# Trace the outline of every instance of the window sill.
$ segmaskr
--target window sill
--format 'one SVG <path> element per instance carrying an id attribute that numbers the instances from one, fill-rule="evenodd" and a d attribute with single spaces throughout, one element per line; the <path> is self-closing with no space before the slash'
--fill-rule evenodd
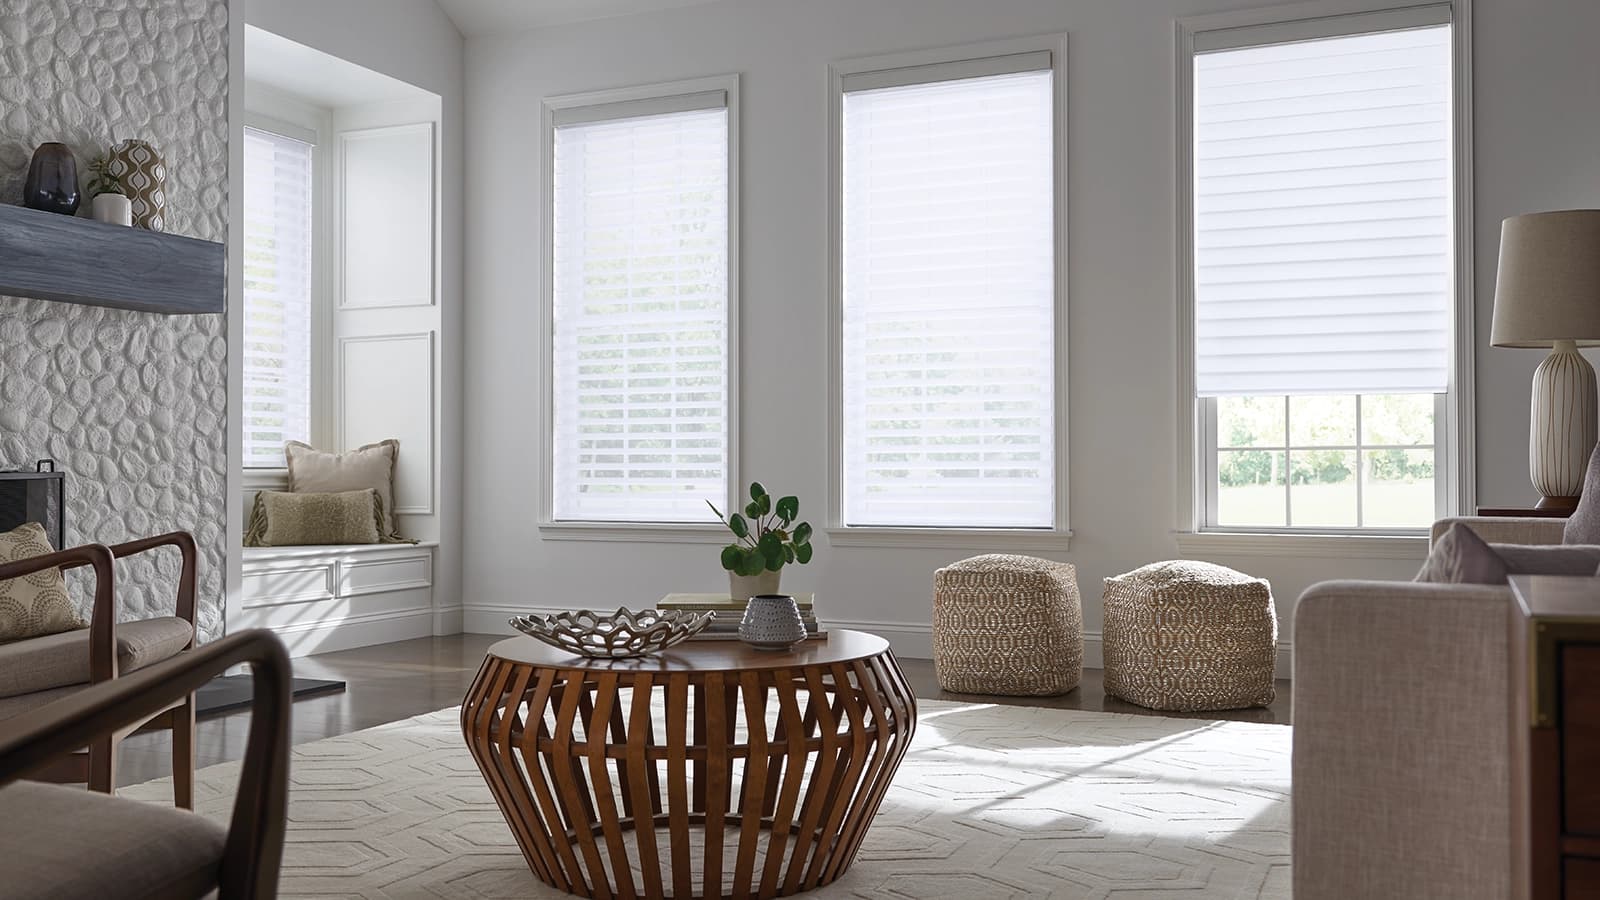
<path id="1" fill-rule="evenodd" d="M 1263 532 L 1178 532 L 1176 538 L 1178 551 L 1185 556 L 1222 555 L 1414 560 L 1420 563 L 1427 555 L 1430 541 L 1424 532 L 1413 535 L 1303 534 Z"/>
<path id="2" fill-rule="evenodd" d="M 730 544 L 735 537 L 721 524 L 653 524 L 586 522 L 545 522 L 538 526 L 540 535 L 544 540 L 650 543 L 713 544 Z"/>
<path id="3" fill-rule="evenodd" d="M 1027 551 L 1064 552 L 1070 548 L 1071 531 L 1019 529 L 899 528 L 872 527 L 834 527 L 826 530 L 831 547 L 846 547 L 952 549 L 1003 552 Z"/>
<path id="4" fill-rule="evenodd" d="M 244 489 L 248 491 L 258 491 L 265 490 L 282 491 L 287 489 L 287 483 L 288 473 L 286 468 L 244 468 L 242 472 L 242 484 Z"/>

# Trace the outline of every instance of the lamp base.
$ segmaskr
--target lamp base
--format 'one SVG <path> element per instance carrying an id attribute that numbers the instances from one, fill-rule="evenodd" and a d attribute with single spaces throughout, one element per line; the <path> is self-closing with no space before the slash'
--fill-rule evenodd
<path id="1" fill-rule="evenodd" d="M 1576 496 L 1570 497 L 1542 497 L 1535 505 L 1535 509 L 1543 511 L 1562 512 L 1571 512 L 1576 509 L 1580 498 Z"/>
<path id="2" fill-rule="evenodd" d="M 1555 341 L 1550 355 L 1537 367 L 1532 384 L 1530 426 L 1530 475 L 1534 488 L 1546 499 L 1539 504 L 1573 498 L 1581 494 L 1590 455 L 1597 443 L 1597 391 L 1595 370 L 1578 351 L 1574 340 Z"/>

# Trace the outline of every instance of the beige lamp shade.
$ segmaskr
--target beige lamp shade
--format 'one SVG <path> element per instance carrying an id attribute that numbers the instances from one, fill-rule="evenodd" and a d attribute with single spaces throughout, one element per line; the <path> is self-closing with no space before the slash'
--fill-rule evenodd
<path id="1" fill-rule="evenodd" d="M 1503 221 L 1491 338 L 1493 347 L 1549 348 L 1561 340 L 1572 340 L 1580 346 L 1600 346 L 1600 210 L 1586 209 L 1532 213 L 1509 218 Z"/>

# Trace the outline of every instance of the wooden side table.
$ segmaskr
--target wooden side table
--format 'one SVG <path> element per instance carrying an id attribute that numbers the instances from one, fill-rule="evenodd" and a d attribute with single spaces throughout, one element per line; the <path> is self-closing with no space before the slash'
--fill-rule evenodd
<path id="1" fill-rule="evenodd" d="M 1511 609 L 1510 673 L 1512 682 L 1513 808 L 1516 896 L 1536 900 L 1600 897 L 1600 577 L 1513 576 L 1510 581 L 1515 599 Z"/>
<path id="2" fill-rule="evenodd" d="M 626 660 L 588 660 L 521 636 L 494 644 L 464 700 L 461 720 L 465 739 L 533 872 L 545 883 L 571 893 L 593 897 L 712 898 L 785 896 L 830 883 L 848 869 L 910 743 L 915 726 L 915 699 L 885 639 L 864 633 L 835 630 L 826 641 L 811 641 L 781 653 L 760 652 L 736 642 L 687 642 L 655 656 Z"/>
<path id="3" fill-rule="evenodd" d="M 1505 507 L 1477 507 L 1476 515 L 1482 517 L 1527 517 L 1550 518 L 1569 518 L 1574 510 L 1570 508 Z"/>

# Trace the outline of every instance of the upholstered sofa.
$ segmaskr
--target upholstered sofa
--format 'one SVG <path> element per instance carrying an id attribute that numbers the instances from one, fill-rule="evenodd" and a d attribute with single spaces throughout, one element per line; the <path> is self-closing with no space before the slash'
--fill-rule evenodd
<path id="1" fill-rule="evenodd" d="M 1350 898 L 1493 900 L 1521 896 L 1512 836 L 1510 781 L 1511 714 L 1508 681 L 1508 587 L 1334 580 L 1308 588 L 1297 603 L 1293 641 L 1293 879 L 1295 900 L 1346 900 Z M 1434 541 L 1459 521 L 1492 543 L 1560 544 L 1565 520 L 1530 518 L 1462 518 L 1441 520 L 1432 527 Z"/>

